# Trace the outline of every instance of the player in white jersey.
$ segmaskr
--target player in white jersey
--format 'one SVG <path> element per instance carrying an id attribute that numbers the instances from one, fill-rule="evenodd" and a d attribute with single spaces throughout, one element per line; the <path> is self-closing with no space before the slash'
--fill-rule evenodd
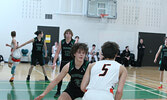
<path id="1" fill-rule="evenodd" d="M 14 81 L 15 71 L 16 68 L 20 61 L 21 55 L 20 50 L 18 49 L 16 49 L 18 45 L 18 43 L 15 38 L 16 37 L 16 33 L 17 32 L 13 31 L 11 33 L 12 40 L 11 45 L 7 44 L 5 45 L 11 47 L 11 52 L 8 62 L 8 66 L 11 68 L 11 72 L 12 76 L 9 81 L 12 82 Z"/>
<path id="2" fill-rule="evenodd" d="M 84 97 L 81 99 L 86 100 L 114 100 L 115 97 L 115 100 L 120 100 L 123 94 L 123 88 L 126 80 L 127 72 L 126 68 L 120 64 L 115 61 L 115 57 L 116 57 L 119 50 L 119 46 L 114 42 L 105 42 L 102 47 L 102 52 L 104 59 L 104 60 L 96 62 L 88 66 L 87 70 L 82 81 L 81 88 L 81 90 L 85 92 Z M 117 83 L 118 85 L 118 87 L 116 93 L 114 98 L 114 95 L 113 90 Z"/>

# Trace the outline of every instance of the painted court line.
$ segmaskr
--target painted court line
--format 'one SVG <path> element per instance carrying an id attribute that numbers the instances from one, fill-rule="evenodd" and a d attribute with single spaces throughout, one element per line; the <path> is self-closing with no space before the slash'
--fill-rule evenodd
<path id="1" fill-rule="evenodd" d="M 140 84 L 135 83 L 131 81 L 126 81 L 129 82 L 130 82 L 134 84 L 140 85 L 144 87 L 150 88 L 150 89 L 164 93 L 166 93 L 166 91 L 161 90 L 161 91 L 158 89 L 153 88 Z M 143 80 L 143 82 L 144 82 L 144 81 Z M 126 83 L 125 82 L 125 84 L 126 84 Z M 148 84 L 149 84 L 149 83 L 148 82 Z"/>
<path id="2" fill-rule="evenodd" d="M 0 89 L 0 91 L 25 91 L 23 92 L 28 91 L 44 91 L 46 89 Z M 122 90 L 125 92 L 132 92 L 137 91 L 142 92 L 146 90 Z M 51 90 L 54 91 L 58 91 L 56 90 Z M 116 91 L 115 89 L 114 91 Z M 63 90 L 62 89 L 62 91 L 63 91 Z"/>
<path id="3" fill-rule="evenodd" d="M 47 82 L 43 81 L 40 82 L 39 80 L 37 83 L 35 83 L 35 81 L 30 81 L 30 82 L 26 83 L 26 81 L 14 81 L 14 83 L 13 84 L 16 84 L 17 83 L 17 84 L 49 84 L 49 83 L 47 83 Z M 0 81 L 0 84 L 3 84 L 3 83 L 10 83 L 8 81 Z M 68 84 L 68 82 L 63 82 L 64 85 L 67 85 Z M 42 82 L 42 83 L 41 82 Z"/>
<path id="4" fill-rule="evenodd" d="M 140 78 L 144 80 L 150 81 L 155 83 L 159 83 L 160 82 L 156 81 L 146 78 L 138 76 L 135 77 Z M 128 74 L 128 76 L 131 75 L 129 76 L 134 77 L 134 75 L 130 74 Z M 166 85 L 164 82 L 162 83 L 165 85 Z"/>
<path id="5" fill-rule="evenodd" d="M 42 75 L 44 74 L 38 70 L 35 68 L 34 68 L 36 72 L 40 73 Z M 49 80 L 53 80 L 51 78 L 47 76 Z"/>
<path id="6" fill-rule="evenodd" d="M 157 93 L 152 92 L 152 91 L 141 88 L 127 83 L 125 84 L 139 89 L 140 89 L 144 91 L 146 91 L 155 95 L 161 96 L 162 97 L 167 98 L 167 96 L 162 95 Z"/>

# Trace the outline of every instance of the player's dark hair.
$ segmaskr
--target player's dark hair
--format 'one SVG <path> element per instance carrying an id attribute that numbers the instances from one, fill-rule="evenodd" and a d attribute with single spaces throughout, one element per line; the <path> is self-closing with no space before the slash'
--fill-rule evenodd
<path id="1" fill-rule="evenodd" d="M 127 46 L 124 48 L 128 48 L 130 46 Z"/>
<path id="2" fill-rule="evenodd" d="M 88 48 L 87 44 L 83 43 L 77 43 L 73 45 L 71 49 L 71 55 L 74 59 L 74 54 L 79 50 L 83 50 L 85 53 L 86 55 L 88 52 Z"/>
<path id="3" fill-rule="evenodd" d="M 38 35 L 42 33 L 43 32 L 39 30 L 34 33 L 34 34 L 38 36 Z"/>
<path id="4" fill-rule="evenodd" d="M 14 31 L 12 31 L 11 34 L 12 37 L 15 37 L 16 36 L 16 32 Z"/>
<path id="5" fill-rule="evenodd" d="M 96 47 L 96 45 L 94 43 L 92 46 Z"/>
<path id="6" fill-rule="evenodd" d="M 79 36 L 75 36 L 75 40 L 77 37 L 79 40 Z"/>
<path id="7" fill-rule="evenodd" d="M 119 50 L 119 45 L 117 43 L 108 41 L 109 42 L 105 42 L 102 46 L 101 48 L 102 50 L 102 54 L 106 60 L 106 58 L 113 59 L 114 59 L 117 54 L 118 54 Z"/>
<path id="8" fill-rule="evenodd" d="M 164 42 L 167 38 L 167 37 L 164 37 Z"/>

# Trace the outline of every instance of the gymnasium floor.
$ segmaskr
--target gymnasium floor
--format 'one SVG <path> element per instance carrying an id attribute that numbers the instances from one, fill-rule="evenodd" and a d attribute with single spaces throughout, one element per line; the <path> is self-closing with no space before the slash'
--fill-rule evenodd
<path id="1" fill-rule="evenodd" d="M 25 80 L 27 75 L 30 64 L 21 63 L 18 67 L 17 65 L 15 80 L 12 85 L 9 81 L 10 77 L 11 77 L 10 73 L 10 69 L 6 64 L 2 66 L 0 66 L 0 100 L 32 100 L 44 91 L 44 90 L 49 83 L 45 82 L 44 79 L 43 75 L 42 70 L 39 66 L 35 67 L 32 73 L 30 82 L 26 82 Z M 159 90 L 157 88 L 159 85 L 159 74 L 158 67 L 143 67 L 139 68 L 133 67 L 129 67 L 127 68 L 128 72 L 128 76 L 127 81 L 125 85 L 122 99 L 125 100 L 167 100 L 167 74 L 165 71 L 164 78 L 164 83 L 163 81 L 164 88 Z M 56 70 L 54 71 L 51 70 L 51 66 L 46 66 L 46 68 L 47 74 L 50 80 L 57 76 L 57 72 L 58 74 L 58 69 L 54 69 Z M 51 92 L 47 94 L 43 100 L 55 100 L 58 98 L 53 98 L 54 95 L 57 87 L 55 87 Z M 67 75 L 64 80 L 62 88 L 62 92 L 64 90 L 68 82 L 70 77 Z"/>

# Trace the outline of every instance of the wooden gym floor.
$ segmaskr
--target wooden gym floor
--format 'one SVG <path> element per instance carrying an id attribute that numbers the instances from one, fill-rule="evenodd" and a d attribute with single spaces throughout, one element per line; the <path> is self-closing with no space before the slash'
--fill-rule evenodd
<path id="1" fill-rule="evenodd" d="M 42 68 L 39 66 L 34 67 L 33 71 L 31 75 L 31 79 L 30 82 L 26 82 L 26 76 L 27 76 L 30 65 L 29 63 L 21 63 L 16 67 L 16 72 L 15 79 L 13 83 L 10 83 L 9 80 L 11 76 L 10 71 L 11 69 L 5 64 L 0 66 L 0 100 L 32 100 L 36 97 L 42 93 L 49 83 L 48 83 L 44 81 L 44 77 L 42 72 Z M 164 76 L 163 89 L 156 89 L 159 85 L 159 74 L 158 67 L 139 67 L 141 68 L 135 67 L 127 67 L 128 73 L 128 75 L 126 83 L 124 87 L 124 90 L 122 99 L 125 100 L 167 100 L 167 72 L 164 73 Z M 52 72 L 51 66 L 46 65 L 46 71 L 50 81 L 51 80 L 58 74 L 58 68 L 53 71 Z M 58 99 L 53 97 L 56 92 L 56 86 L 51 92 L 47 94 L 43 100 L 55 100 Z M 62 91 L 64 90 L 69 81 L 70 77 L 68 74 L 64 79 L 64 81 L 62 87 Z"/>

